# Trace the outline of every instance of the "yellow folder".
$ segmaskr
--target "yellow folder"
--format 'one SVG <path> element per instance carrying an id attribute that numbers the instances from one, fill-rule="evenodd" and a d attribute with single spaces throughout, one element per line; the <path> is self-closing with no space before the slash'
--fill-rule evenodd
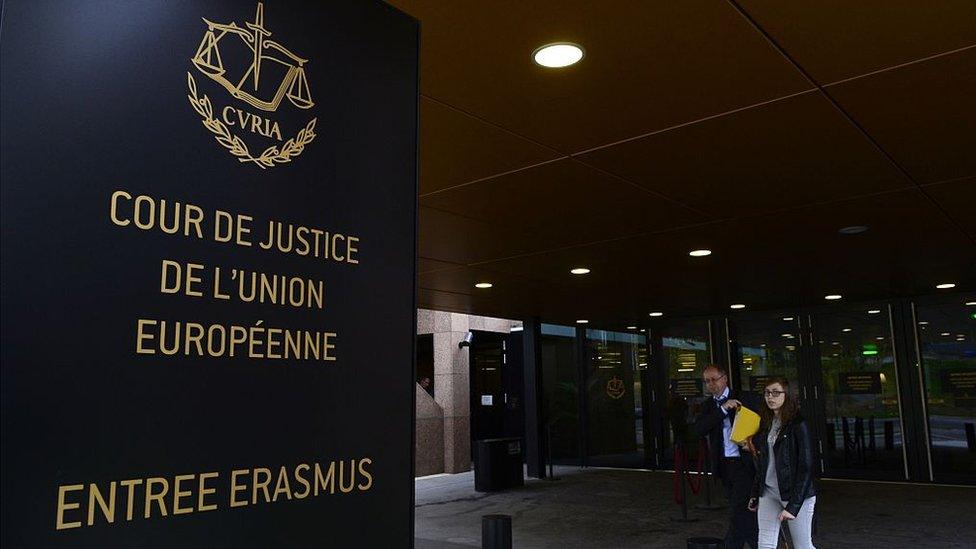
<path id="1" fill-rule="evenodd" d="M 759 430 L 760 422 L 760 416 L 753 411 L 741 405 L 736 411 L 735 418 L 730 436 L 730 440 L 735 443 L 741 443 L 755 434 Z"/>

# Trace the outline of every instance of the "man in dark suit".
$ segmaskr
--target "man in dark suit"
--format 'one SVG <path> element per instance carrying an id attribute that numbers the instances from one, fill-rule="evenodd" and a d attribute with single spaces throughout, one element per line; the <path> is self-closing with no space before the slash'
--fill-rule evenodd
<path id="1" fill-rule="evenodd" d="M 731 522 L 725 538 L 726 549 L 742 549 L 747 542 L 753 549 L 758 547 L 758 528 L 756 514 L 748 510 L 748 502 L 756 472 L 752 456 L 729 440 L 736 410 L 746 401 L 746 407 L 758 412 L 758 403 L 753 395 L 733 395 L 730 390 L 727 370 L 722 365 L 708 365 L 703 372 L 703 379 L 707 391 L 713 396 L 703 402 L 701 412 L 695 423 L 695 429 L 699 436 L 708 437 L 712 463 L 712 472 L 722 480 L 731 509 Z"/>

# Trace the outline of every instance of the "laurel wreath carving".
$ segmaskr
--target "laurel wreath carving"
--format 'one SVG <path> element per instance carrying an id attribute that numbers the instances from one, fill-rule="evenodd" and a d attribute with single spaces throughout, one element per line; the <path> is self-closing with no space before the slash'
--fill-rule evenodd
<path id="1" fill-rule="evenodd" d="M 202 97 L 198 97 L 196 82 L 191 74 L 187 71 L 189 92 L 188 98 L 191 105 L 201 117 L 203 125 L 213 134 L 216 141 L 224 147 L 241 162 L 252 162 L 264 170 L 273 166 L 289 162 L 303 152 L 306 145 L 312 142 L 317 135 L 314 130 L 318 118 L 314 118 L 293 137 L 284 142 L 280 148 L 275 145 L 269 147 L 256 157 L 251 154 L 246 144 L 237 136 L 232 134 L 224 123 L 213 115 L 213 108 L 209 97 L 204 93 Z"/>

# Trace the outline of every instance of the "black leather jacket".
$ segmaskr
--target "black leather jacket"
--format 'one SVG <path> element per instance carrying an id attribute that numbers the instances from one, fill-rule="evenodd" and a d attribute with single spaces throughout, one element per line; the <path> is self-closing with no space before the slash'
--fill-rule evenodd
<path id="1" fill-rule="evenodd" d="M 786 509 L 790 514 L 796 516 L 806 498 L 816 495 L 816 489 L 814 481 L 814 462 L 812 441 L 806 421 L 798 413 L 791 422 L 783 426 L 774 443 L 775 466 L 781 499 L 788 502 Z M 763 493 L 769 461 L 769 452 L 767 440 L 768 429 L 762 429 L 752 438 L 757 454 L 757 471 L 752 493 L 752 497 L 757 498 Z"/>

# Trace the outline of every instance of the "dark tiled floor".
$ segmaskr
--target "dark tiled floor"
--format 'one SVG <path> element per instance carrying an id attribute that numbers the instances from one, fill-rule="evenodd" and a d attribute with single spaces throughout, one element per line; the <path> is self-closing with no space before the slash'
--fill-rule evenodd
<path id="1" fill-rule="evenodd" d="M 485 495 L 474 491 L 472 473 L 423 478 L 416 481 L 416 548 L 421 549 L 452 549 L 462 547 L 480 547 L 481 515 L 496 513 L 512 514 L 515 548 L 684 548 L 687 536 L 723 536 L 728 510 L 702 511 L 693 507 L 702 501 L 701 496 L 692 496 L 689 515 L 700 520 L 689 523 L 675 522 L 681 511 L 673 502 L 670 474 L 640 471 L 556 468 L 561 481 L 528 480 L 523 489 Z M 976 521 L 970 515 L 976 501 L 976 488 L 830 481 L 821 481 L 822 493 L 818 498 L 818 532 L 814 542 L 821 548 L 909 548 L 928 547 L 951 548 L 976 547 Z"/>

